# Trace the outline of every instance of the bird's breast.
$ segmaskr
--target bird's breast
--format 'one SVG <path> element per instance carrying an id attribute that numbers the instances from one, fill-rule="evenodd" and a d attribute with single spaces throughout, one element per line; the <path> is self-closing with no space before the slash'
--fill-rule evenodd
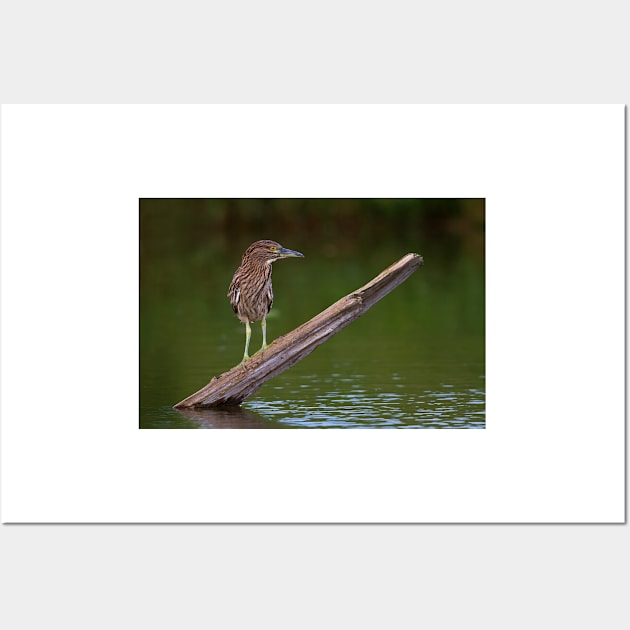
<path id="1" fill-rule="evenodd" d="M 239 268 L 235 274 L 228 293 L 233 310 L 242 322 L 253 322 L 263 319 L 271 309 L 273 301 L 273 293 L 270 272 L 266 274 L 264 268 L 255 270 Z"/>

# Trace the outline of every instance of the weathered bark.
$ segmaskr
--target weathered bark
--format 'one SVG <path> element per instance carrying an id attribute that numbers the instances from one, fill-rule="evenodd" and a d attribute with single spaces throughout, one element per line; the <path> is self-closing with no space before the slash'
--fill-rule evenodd
<path id="1" fill-rule="evenodd" d="M 375 303 L 401 284 L 419 267 L 423 264 L 423 258 L 417 254 L 410 253 L 389 267 L 367 284 L 336 302 L 304 324 L 276 340 L 261 353 L 259 352 L 247 361 L 244 366 L 240 364 L 219 376 L 214 378 L 202 389 L 175 405 L 177 409 L 200 407 L 208 408 L 229 405 L 238 405 L 254 393 L 266 382 L 298 362 L 333 335 L 359 317 Z"/>

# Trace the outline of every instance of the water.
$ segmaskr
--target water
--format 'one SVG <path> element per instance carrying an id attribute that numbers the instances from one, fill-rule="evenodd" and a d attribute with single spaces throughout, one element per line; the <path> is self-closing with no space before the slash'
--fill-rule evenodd
<path id="1" fill-rule="evenodd" d="M 346 294 L 360 287 L 411 250 L 424 255 L 425 263 L 407 281 L 299 363 L 269 381 L 240 406 L 215 410 L 174 410 L 172 406 L 239 362 L 244 346 L 244 326 L 234 317 L 225 293 L 245 246 L 261 235 L 246 235 L 234 246 L 212 239 L 196 238 L 196 227 L 175 238 L 172 231 L 147 235 L 141 243 L 140 355 L 140 427 L 144 429 L 281 428 L 369 428 L 472 429 L 485 428 L 485 301 L 483 256 L 468 254 L 433 239 L 431 244 L 417 240 L 412 233 L 408 238 L 381 239 L 376 243 L 347 245 L 347 236 L 338 242 L 329 236 L 322 248 L 314 237 L 271 234 L 284 245 L 303 252 L 306 258 L 282 260 L 274 264 L 274 307 L 268 319 L 268 341 L 292 330 Z M 261 344 L 260 323 L 253 324 L 252 352 Z"/>
<path id="2" fill-rule="evenodd" d="M 361 372 L 351 362 L 343 366 L 351 371 L 338 372 L 325 376 L 309 371 L 293 374 L 289 371 L 273 379 L 239 407 L 230 407 L 217 410 L 174 410 L 168 406 L 144 409 L 142 415 L 142 428 L 423 428 L 485 428 L 485 402 L 484 375 L 479 373 L 483 366 L 478 364 L 468 366 L 468 376 L 453 382 L 432 382 L 431 387 L 418 387 L 417 381 L 412 377 L 414 370 L 408 370 L 404 374 L 392 373 L 385 379 L 382 373 L 363 368 Z M 440 368 L 445 377 L 454 371 L 454 366 L 433 366 L 424 364 L 418 372 L 422 372 L 427 368 Z"/>
<path id="3" fill-rule="evenodd" d="M 412 319 L 406 325 L 384 326 L 380 318 L 389 319 L 396 308 L 404 294 L 400 287 L 355 322 L 340 332 L 302 361 L 268 382 L 240 407 L 215 410 L 178 411 L 171 406 L 206 384 L 212 376 L 218 375 L 238 362 L 244 341 L 243 327 L 236 321 L 227 320 L 226 330 L 221 331 L 205 322 L 207 333 L 202 339 L 190 334 L 177 346 L 189 349 L 181 360 L 189 364 L 178 368 L 168 340 L 173 338 L 166 333 L 161 343 L 151 349 L 157 356 L 142 369 L 143 378 L 141 428 L 485 428 L 485 368 L 483 358 L 483 339 L 473 335 L 438 334 L 439 327 L 431 327 L 432 337 L 425 331 L 414 330 Z M 276 317 L 271 319 L 268 328 L 271 335 L 288 333 L 289 328 Z M 260 326 L 255 324 L 251 347 L 256 348 L 260 342 Z M 422 283 L 422 267 L 406 282 Z M 180 385 L 175 384 L 174 376 L 182 380 Z M 225 310 L 230 308 L 226 298 Z"/>

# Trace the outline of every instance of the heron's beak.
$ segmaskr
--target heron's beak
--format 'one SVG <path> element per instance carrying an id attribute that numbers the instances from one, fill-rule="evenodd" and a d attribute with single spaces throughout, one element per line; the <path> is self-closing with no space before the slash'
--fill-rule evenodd
<path id="1" fill-rule="evenodd" d="M 285 248 L 281 248 L 278 252 L 281 256 L 282 257 L 304 257 L 303 254 L 297 251 L 292 250 Z"/>

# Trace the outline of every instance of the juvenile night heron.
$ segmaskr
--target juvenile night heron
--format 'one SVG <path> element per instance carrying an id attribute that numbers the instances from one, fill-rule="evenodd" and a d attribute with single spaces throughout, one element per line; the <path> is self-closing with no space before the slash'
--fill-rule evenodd
<path id="1" fill-rule="evenodd" d="M 228 295 L 233 311 L 246 327 L 245 349 L 242 364 L 249 358 L 248 351 L 251 334 L 250 323 L 261 320 L 263 340 L 261 351 L 267 347 L 266 338 L 266 317 L 272 307 L 273 300 L 272 279 L 272 263 L 281 258 L 294 257 L 303 257 L 302 253 L 285 248 L 275 241 L 267 240 L 261 240 L 251 244 L 244 253 L 240 267 L 236 270 L 228 291 Z"/>

